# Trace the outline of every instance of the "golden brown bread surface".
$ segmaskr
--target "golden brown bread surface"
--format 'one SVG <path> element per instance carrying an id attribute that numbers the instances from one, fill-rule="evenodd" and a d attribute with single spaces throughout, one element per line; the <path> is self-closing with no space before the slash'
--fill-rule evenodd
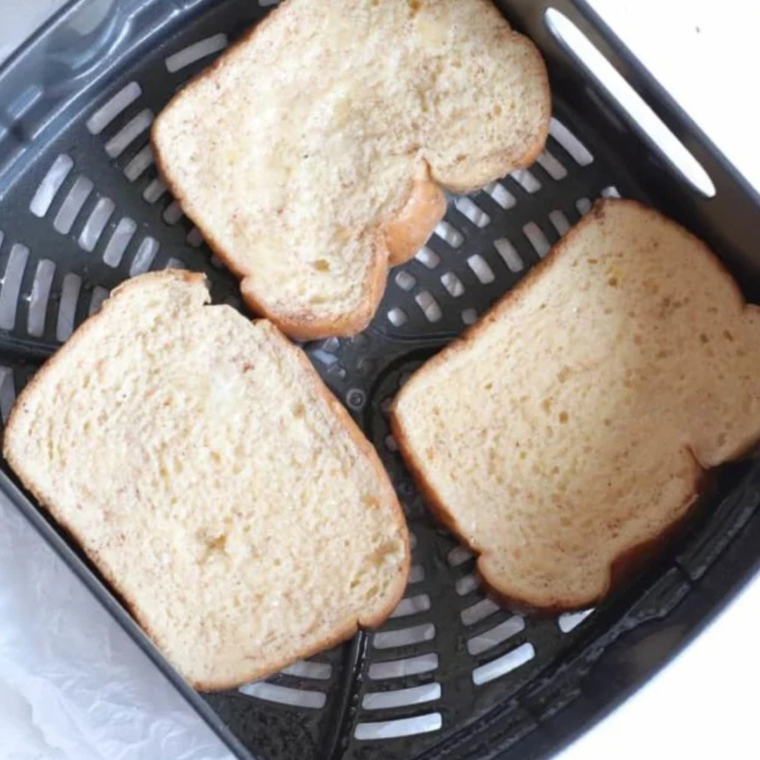
<path id="1" fill-rule="evenodd" d="M 16 403 L 5 432 L 4 455 L 26 486 L 72 535 L 119 593 L 164 654 L 191 683 L 202 689 L 228 688 L 278 670 L 293 661 L 353 635 L 358 625 L 375 626 L 390 614 L 404 591 L 409 561 L 408 536 L 403 513 L 377 455 L 339 403 L 329 394 L 304 355 L 267 322 L 252 323 L 228 306 L 208 306 L 209 295 L 201 275 L 168 271 L 139 277 L 118 288 L 97 315 L 88 320 L 33 379 Z"/>
<path id="2" fill-rule="evenodd" d="M 542 149 L 549 129 L 550 97 L 544 64 L 532 42 L 514 32 L 489 0 L 287 0 L 210 69 L 180 92 L 157 119 L 151 135 L 156 159 L 169 187 L 219 256 L 242 279 L 241 290 L 248 305 L 298 340 L 359 333 L 373 316 L 384 291 L 388 268 L 412 257 L 429 236 L 446 211 L 442 187 L 463 193 L 481 187 L 514 169 L 529 165 Z"/>
<path id="3" fill-rule="evenodd" d="M 584 608 L 607 594 L 617 564 L 653 545 L 684 517 L 696 498 L 702 471 L 743 454 L 760 436 L 760 313 L 755 305 L 746 305 L 735 283 L 706 246 L 680 226 L 633 201 L 603 201 L 567 235 L 540 266 L 464 336 L 419 370 L 397 396 L 392 413 L 393 430 L 406 460 L 439 517 L 477 553 L 479 573 L 496 592 L 521 606 L 549 610 Z"/>

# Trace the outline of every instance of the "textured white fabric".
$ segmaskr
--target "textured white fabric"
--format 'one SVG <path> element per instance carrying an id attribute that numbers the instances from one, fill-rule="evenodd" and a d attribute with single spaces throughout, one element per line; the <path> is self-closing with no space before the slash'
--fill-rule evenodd
<path id="1" fill-rule="evenodd" d="M 225 760 L 232 756 L 140 649 L 114 622 L 92 595 L 4 496 L 0 501 L 0 737 L 0 757 L 4 760 L 192 760 Z"/>

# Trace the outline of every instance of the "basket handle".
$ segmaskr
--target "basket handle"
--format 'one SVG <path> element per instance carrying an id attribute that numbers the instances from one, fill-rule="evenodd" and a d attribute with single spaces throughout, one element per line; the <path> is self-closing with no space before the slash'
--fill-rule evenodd
<path id="1" fill-rule="evenodd" d="M 689 186 L 689 203 L 706 227 L 716 232 L 716 243 L 736 264 L 753 272 L 755 280 L 760 269 L 760 249 L 757 245 L 757 231 L 760 227 L 760 194 L 731 163 L 585 0 L 511 0 L 502 4 L 509 9 L 509 19 L 534 39 L 549 58 L 553 57 L 564 65 L 569 61 L 577 69 L 580 61 L 550 29 L 546 17 L 547 10 L 554 9 L 566 17 L 629 84 L 707 173 L 715 189 L 715 197 L 708 197 Z M 655 143 L 650 134 L 621 108 L 614 95 L 609 100 L 628 124 L 651 145 Z M 752 296 L 760 296 L 760 291 Z"/>

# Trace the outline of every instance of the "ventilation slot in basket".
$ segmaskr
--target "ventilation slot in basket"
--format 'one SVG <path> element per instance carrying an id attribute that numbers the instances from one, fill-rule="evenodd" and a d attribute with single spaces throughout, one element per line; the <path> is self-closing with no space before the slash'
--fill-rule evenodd
<path id="1" fill-rule="evenodd" d="M 435 626 L 431 623 L 427 623 L 421 625 L 397 630 L 387 631 L 380 631 L 372 635 L 373 648 L 382 649 L 400 648 L 417 644 L 424 642 L 432 641 L 435 637 Z"/>
<path id="2" fill-rule="evenodd" d="M 379 722 L 365 722 L 357 724 L 354 735 L 357 740 L 361 741 L 384 740 L 409 736 L 438 731 L 442 726 L 442 715 L 436 712 L 405 719 Z"/>
<path id="3" fill-rule="evenodd" d="M 475 625 L 500 610 L 500 606 L 488 598 L 486 598 L 461 611 L 460 616 L 463 625 L 468 626 Z"/>
<path id="4" fill-rule="evenodd" d="M 526 643 L 513 650 L 485 664 L 474 669 L 472 673 L 472 680 L 477 685 L 481 685 L 502 677 L 521 667 L 531 660 L 535 657 L 535 650 L 532 644 Z"/>
<path id="5" fill-rule="evenodd" d="M 174 73 L 196 62 L 221 51 L 228 45 L 228 39 L 225 34 L 221 33 L 201 40 L 169 56 L 165 61 L 166 68 L 170 73 Z"/>
<path id="6" fill-rule="evenodd" d="M 119 222 L 113 232 L 107 244 L 103 254 L 103 262 L 112 267 L 117 267 L 121 262 L 123 255 L 134 235 L 137 227 L 135 221 L 127 217 L 123 217 Z"/>
<path id="7" fill-rule="evenodd" d="M 502 623 L 483 633 L 473 637 L 468 640 L 467 645 L 468 652 L 472 655 L 478 655 L 494 647 L 521 632 L 525 629 L 525 622 L 523 618 L 519 616 L 513 616 Z"/>
<path id="8" fill-rule="evenodd" d="M 55 230 L 62 234 L 69 234 L 76 219 L 85 203 L 93 188 L 93 183 L 88 177 L 80 176 L 76 180 L 63 203 L 53 223 Z"/>
<path id="9" fill-rule="evenodd" d="M 240 692 L 246 695 L 270 702 L 296 707 L 312 709 L 322 709 L 326 702 L 326 694 L 319 691 L 310 691 L 286 687 L 266 682 L 258 682 L 240 687 Z"/>
<path id="10" fill-rule="evenodd" d="M 115 203 L 109 198 L 101 197 L 98 201 L 81 231 L 78 242 L 80 247 L 84 250 L 90 252 L 94 250 L 109 220 L 115 209 Z"/>
<path id="11" fill-rule="evenodd" d="M 139 113 L 132 119 L 115 135 L 106 143 L 105 150 L 108 156 L 113 159 L 119 157 L 137 138 L 148 130 L 154 119 L 154 115 L 148 108 Z"/>
<path id="12" fill-rule="evenodd" d="M 430 597 L 426 594 L 420 594 L 415 596 L 402 599 L 390 617 L 394 618 L 406 617 L 428 611 L 431 606 Z"/>
<path id="13" fill-rule="evenodd" d="M 86 124 L 88 130 L 94 135 L 98 135 L 121 113 L 140 97 L 142 93 L 141 87 L 138 83 L 133 81 L 128 84 L 119 91 L 89 118 Z"/>
<path id="14" fill-rule="evenodd" d="M 373 680 L 383 680 L 418 675 L 434 671 L 438 668 L 439 660 L 437 653 L 430 653 L 422 655 L 398 660 L 372 663 L 368 670 L 368 677 Z"/>
<path id="15" fill-rule="evenodd" d="M 309 661 L 308 660 L 297 662 L 284 669 L 281 673 L 302 678 L 324 681 L 329 680 L 332 674 L 332 667 L 329 663 Z"/>
<path id="16" fill-rule="evenodd" d="M 505 210 L 509 209 L 516 205 L 516 198 L 500 183 L 492 183 L 485 188 L 485 192 L 489 194 L 494 201 Z"/>
<path id="17" fill-rule="evenodd" d="M 16 391 L 13 372 L 11 368 L 2 366 L 0 369 L 0 412 L 3 424 L 7 422 L 16 398 Z"/>
<path id="18" fill-rule="evenodd" d="M 366 710 L 376 710 L 391 709 L 430 702 L 439 700 L 441 696 L 441 686 L 437 682 L 424 685 L 391 691 L 372 692 L 365 694 L 362 703 L 362 708 Z"/>
<path id="19" fill-rule="evenodd" d="M 568 633 L 572 631 L 576 628 L 594 612 L 593 608 L 588 610 L 572 613 L 568 613 L 561 615 L 558 619 L 558 626 L 562 633 Z"/>
<path id="20" fill-rule="evenodd" d="M 15 326 L 21 284 L 29 256 L 29 248 L 17 243 L 11 247 L 7 263 L 2 280 L 2 290 L 0 290 L 0 329 L 12 330 Z"/>
<path id="21" fill-rule="evenodd" d="M 30 296 L 27 321 L 27 332 L 34 337 L 40 337 L 44 334 L 46 315 L 51 286 L 56 269 L 56 265 L 51 260 L 41 259 L 37 266 Z"/>
<path id="22" fill-rule="evenodd" d="M 75 318 L 82 281 L 79 275 L 73 273 L 69 273 L 64 276 L 58 312 L 56 331 L 56 339 L 62 342 L 68 339 L 74 330 L 75 322 Z"/>
<path id="23" fill-rule="evenodd" d="M 63 154 L 57 157 L 40 184 L 37 188 L 29 207 L 31 212 L 37 217 L 42 218 L 47 214 L 58 192 L 61 188 L 73 167 L 73 161 L 70 156 Z"/>

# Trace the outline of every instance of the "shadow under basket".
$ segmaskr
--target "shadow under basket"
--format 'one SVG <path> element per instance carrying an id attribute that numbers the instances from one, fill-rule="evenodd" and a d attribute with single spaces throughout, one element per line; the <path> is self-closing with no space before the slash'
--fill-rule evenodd
<path id="1" fill-rule="evenodd" d="M 707 241 L 734 274 L 749 299 L 758 300 L 760 207 L 753 191 L 585 3 L 566 0 L 502 0 L 498 4 L 514 27 L 532 37 L 547 59 L 554 99 L 554 116 L 547 148 L 530 169 L 513 173 L 472 196 L 450 197 L 447 216 L 415 259 L 391 271 L 385 298 L 370 328 L 353 339 L 320 341 L 304 346 L 311 360 L 378 449 L 405 508 L 413 538 L 413 565 L 406 595 L 386 625 L 265 680 L 234 691 L 204 696 L 192 691 L 167 664 L 77 550 L 15 484 L 6 467 L 0 475 L 0 490 L 18 507 L 225 742 L 240 758 L 382 760 L 549 757 L 636 688 L 696 634 L 753 574 L 760 557 L 760 465 L 753 459 L 719 469 L 697 515 L 665 555 L 594 611 L 537 620 L 513 615 L 491 601 L 474 576 L 474 558 L 430 518 L 399 456 L 386 419 L 389 401 L 414 369 L 472 322 L 525 275 L 600 196 L 632 196 L 653 205 Z M 148 142 L 149 125 L 171 96 L 276 3 L 259 0 L 78 0 L 68 5 L 0 70 L 0 408 L 4 421 L 22 385 L 120 281 L 151 269 L 182 267 L 206 273 L 214 300 L 241 308 L 236 280 L 216 260 L 158 176 Z M 653 138 L 650 125 L 656 122 L 699 171 L 695 182 Z M 611 82 L 616 78 L 648 106 L 648 118 L 637 120 Z M 590 68 L 583 44 L 610 69 L 606 74 Z"/>

